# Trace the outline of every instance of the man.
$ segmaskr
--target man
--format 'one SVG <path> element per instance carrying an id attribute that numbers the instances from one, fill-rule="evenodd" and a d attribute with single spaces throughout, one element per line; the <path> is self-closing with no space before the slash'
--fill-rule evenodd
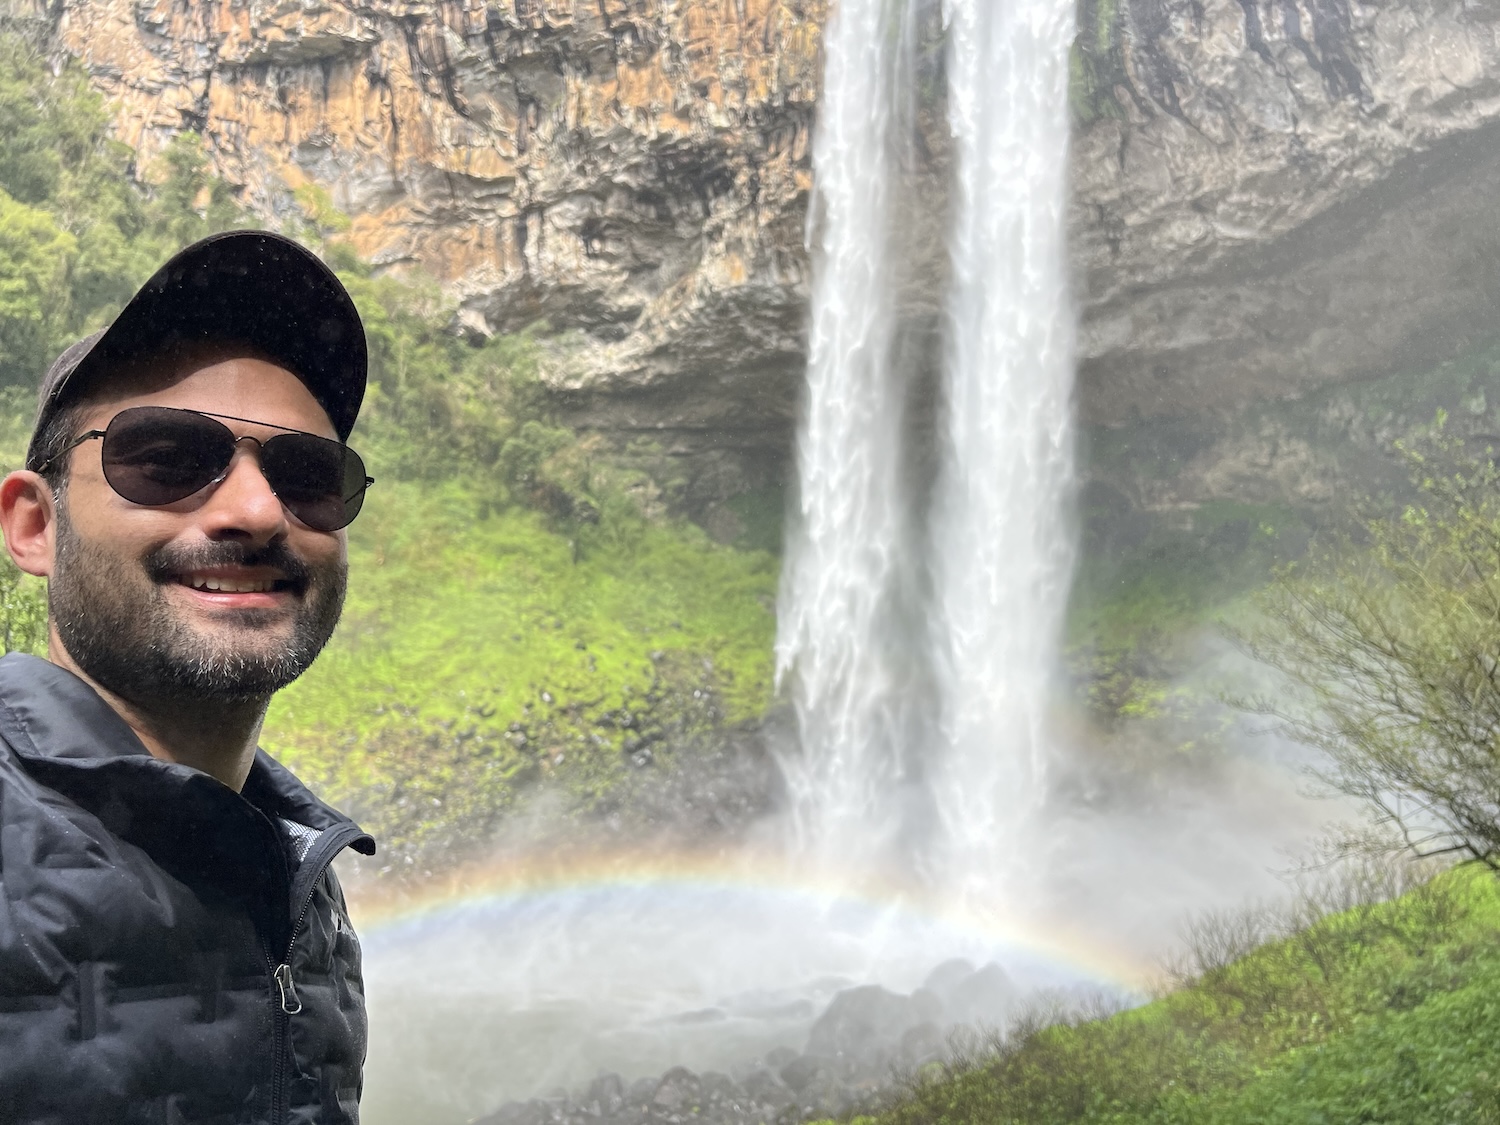
<path id="1" fill-rule="evenodd" d="M 26 467 L 0 481 L 0 527 L 17 566 L 48 581 L 48 659 L 12 653 L 0 662 L 0 1123 L 357 1122 L 366 1031 L 359 948 L 330 862 L 346 846 L 372 855 L 375 844 L 350 820 L 322 803 L 255 745 L 270 696 L 313 662 L 339 617 L 346 581 L 345 531 L 371 481 L 346 443 L 366 387 L 363 327 L 345 290 L 320 261 L 291 241 L 261 232 L 230 232 L 188 247 L 153 276 L 109 328 L 68 349 L 45 375 Z"/>

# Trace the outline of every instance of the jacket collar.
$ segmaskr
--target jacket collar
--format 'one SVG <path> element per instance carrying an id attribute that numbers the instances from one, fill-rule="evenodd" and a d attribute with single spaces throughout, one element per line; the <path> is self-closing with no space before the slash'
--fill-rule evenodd
<path id="1" fill-rule="evenodd" d="M 30 655 L 13 653 L 0 657 L 0 736 L 22 760 L 50 775 L 72 775 L 78 787 L 109 788 L 112 781 L 127 776 L 145 782 L 162 798 L 176 790 L 186 797 L 219 788 L 218 800 L 233 793 L 219 781 L 188 766 L 154 759 L 129 726 L 89 684 L 62 667 Z M 341 826 L 357 827 L 352 820 L 315 797 L 289 770 L 258 749 L 241 797 L 264 814 L 297 822 L 320 831 Z M 374 853 L 374 841 L 362 832 L 351 846 L 367 855 Z"/>

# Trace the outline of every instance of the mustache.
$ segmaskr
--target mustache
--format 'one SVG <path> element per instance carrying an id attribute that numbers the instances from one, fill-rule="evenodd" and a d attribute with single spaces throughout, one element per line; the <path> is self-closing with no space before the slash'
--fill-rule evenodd
<path id="1" fill-rule="evenodd" d="M 144 561 L 146 571 L 153 582 L 162 585 L 173 582 L 193 570 L 238 566 L 276 569 L 297 593 L 304 591 L 312 581 L 314 572 L 310 566 L 294 554 L 281 541 L 254 548 L 232 542 L 189 545 L 168 544 L 156 549 Z"/>

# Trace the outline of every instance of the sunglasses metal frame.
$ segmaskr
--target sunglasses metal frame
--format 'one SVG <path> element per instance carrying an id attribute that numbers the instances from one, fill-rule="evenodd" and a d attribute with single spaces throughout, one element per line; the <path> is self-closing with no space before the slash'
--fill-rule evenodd
<path id="1" fill-rule="evenodd" d="M 167 410 L 187 414 L 192 414 L 219 420 L 230 420 L 281 431 L 286 434 L 292 434 L 310 437 L 320 441 L 325 441 L 340 446 L 360 460 L 361 464 L 363 459 L 344 442 L 329 438 L 315 433 L 277 424 L 251 419 L 182 407 L 158 406 L 125 407 L 109 421 L 112 426 L 115 419 L 133 410 L 146 409 Z M 78 435 L 63 448 L 40 464 L 36 471 L 43 472 L 52 464 L 85 442 L 93 439 L 107 437 L 108 426 L 104 429 L 92 429 Z M 201 490 L 222 482 L 227 475 L 230 466 L 226 465 L 221 473 L 185 495 L 183 499 Z M 359 490 L 347 497 L 340 496 L 340 500 L 346 504 L 366 490 L 375 483 L 375 478 L 365 475 L 363 485 Z M 265 442 L 250 435 L 234 436 L 231 431 L 231 436 L 236 447 L 241 441 L 248 440 L 253 442 L 259 447 L 264 447 Z M 295 512 L 289 506 L 287 510 L 296 516 Z M 300 522 L 307 522 L 297 515 Z M 272 492 L 280 497 L 272 486 Z M 347 522 L 340 527 L 348 527 Z M 287 502 L 282 499 L 283 507 Z M 341 529 L 335 528 L 329 532 Z"/>

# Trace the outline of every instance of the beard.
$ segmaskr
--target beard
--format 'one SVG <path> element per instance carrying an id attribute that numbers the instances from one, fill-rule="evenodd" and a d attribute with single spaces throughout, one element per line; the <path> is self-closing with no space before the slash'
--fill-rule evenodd
<path id="1" fill-rule="evenodd" d="M 325 646 L 339 620 L 347 584 L 347 565 L 342 561 L 315 569 L 278 542 L 257 549 L 234 543 L 205 542 L 198 546 L 164 545 L 137 561 L 77 535 L 61 502 L 57 512 L 57 550 L 48 589 L 49 612 L 64 648 L 90 678 L 115 694 L 142 707 L 209 702 L 244 703 L 264 700 L 302 674 Z M 279 569 L 297 600 L 288 633 L 285 614 L 271 609 L 245 609 L 218 613 L 219 628 L 210 631 L 185 618 L 165 592 L 184 573 L 219 566 L 265 566 Z"/>

